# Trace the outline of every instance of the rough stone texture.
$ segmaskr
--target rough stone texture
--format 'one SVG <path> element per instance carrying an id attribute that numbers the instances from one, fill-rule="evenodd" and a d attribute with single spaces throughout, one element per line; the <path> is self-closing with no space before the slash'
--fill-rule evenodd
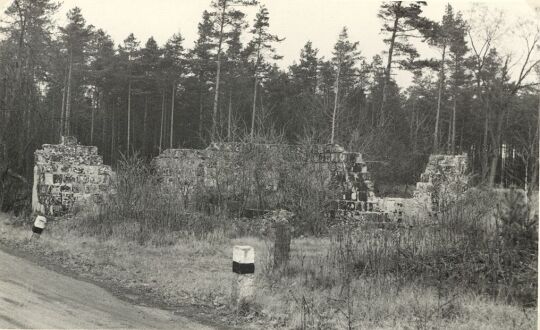
<path id="1" fill-rule="evenodd" d="M 220 191 L 232 190 L 227 184 L 231 177 L 244 175 L 242 166 L 233 162 L 234 157 L 240 153 L 248 154 L 253 151 L 265 150 L 279 154 L 280 158 L 292 163 L 300 163 L 307 168 L 317 168 L 327 172 L 328 176 L 341 193 L 340 198 L 332 203 L 327 215 L 332 218 L 339 217 L 367 221 L 389 221 L 402 222 L 406 217 L 429 216 L 435 215 L 447 206 L 466 190 L 468 181 L 467 170 L 467 155 L 431 155 L 414 193 L 414 198 L 380 198 L 374 195 L 374 186 L 361 154 L 346 151 L 338 145 L 314 145 L 308 146 L 294 145 L 226 143 L 213 144 L 205 150 L 180 149 L 169 149 L 154 159 L 155 167 L 165 182 L 177 185 L 187 200 L 192 195 L 195 186 L 216 187 L 216 178 L 221 176 Z M 266 172 L 264 176 L 264 185 L 269 195 L 279 193 L 279 179 L 275 173 Z M 275 209 L 279 206 L 270 203 L 266 209 Z"/>
<path id="2" fill-rule="evenodd" d="M 388 220 L 398 222 L 403 222 L 405 214 L 408 210 L 407 206 L 409 205 L 407 198 L 387 197 L 389 198 L 382 198 L 377 201 L 376 206 L 376 210 L 385 214 Z"/>
<path id="3" fill-rule="evenodd" d="M 377 217 L 377 214 L 384 214 L 383 221 L 402 222 L 408 220 L 425 220 L 434 216 L 455 201 L 467 188 L 468 181 L 467 168 L 467 154 L 462 155 L 431 155 L 425 170 L 421 175 L 420 180 L 417 185 L 412 198 L 383 197 L 385 198 L 374 197 L 372 200 L 374 213 L 372 217 Z"/>
<path id="4" fill-rule="evenodd" d="M 32 201 L 33 211 L 50 216 L 59 216 L 69 213 L 75 204 L 89 201 L 100 204 L 111 191 L 111 183 L 114 174 L 109 165 L 103 165 L 102 157 L 97 152 L 97 147 L 79 145 L 74 137 L 62 137 L 62 143 L 57 145 L 47 144 L 43 145 L 43 149 L 35 151 L 34 181 Z"/>
<path id="5" fill-rule="evenodd" d="M 168 149 L 153 160 L 156 170 L 163 178 L 164 182 L 177 185 L 186 197 L 192 194 L 195 186 L 216 187 L 217 178 L 224 173 L 217 173 L 228 169 L 230 176 L 237 176 L 242 175 L 242 167 L 232 162 L 233 158 L 241 152 L 248 155 L 252 152 L 265 150 L 271 153 L 278 153 L 281 158 L 291 163 L 299 163 L 328 172 L 328 177 L 341 188 L 343 192 L 340 200 L 336 201 L 333 215 L 341 215 L 354 216 L 366 212 L 375 210 L 375 196 L 373 192 L 373 184 L 369 173 L 360 153 L 347 152 L 341 147 L 337 145 L 313 145 L 309 146 L 295 145 L 261 144 L 229 143 L 215 143 L 203 150 L 183 149 Z M 264 173 L 263 179 L 268 195 L 279 193 L 279 178 L 277 174 L 270 171 Z M 232 188 L 225 183 L 231 178 L 226 178 L 221 181 L 220 191 L 226 191 Z M 270 203 L 268 209 L 274 209 L 274 205 Z"/>
<path id="6" fill-rule="evenodd" d="M 425 170 L 421 175 L 420 180 L 417 184 L 414 194 L 414 198 L 419 205 L 425 205 L 430 215 L 434 215 L 444 209 L 459 197 L 467 188 L 469 176 L 466 174 L 468 167 L 467 154 L 460 155 L 431 155 Z"/>

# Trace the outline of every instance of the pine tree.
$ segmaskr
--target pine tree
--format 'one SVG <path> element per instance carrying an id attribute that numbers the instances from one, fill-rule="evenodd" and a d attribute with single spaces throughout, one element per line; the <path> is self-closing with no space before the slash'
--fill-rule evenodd
<path id="1" fill-rule="evenodd" d="M 380 117 L 378 122 L 380 126 L 385 126 L 389 116 L 386 112 L 385 105 L 387 98 L 387 89 L 391 78 L 393 65 L 396 64 L 403 68 L 410 67 L 411 63 L 418 57 L 418 53 L 412 44 L 407 40 L 415 30 L 422 29 L 426 29 L 426 25 L 429 25 L 429 21 L 419 15 L 422 13 L 422 6 L 426 5 L 426 1 L 419 1 L 411 2 L 406 5 L 401 1 L 393 1 L 391 2 L 384 2 L 381 6 L 378 16 L 384 21 L 382 31 L 390 36 L 383 40 L 389 47 L 387 52 L 388 56 L 383 83 L 382 92 L 382 98 L 380 104 Z"/>
<path id="2" fill-rule="evenodd" d="M 463 19 L 461 13 L 458 12 L 455 17 L 450 40 L 449 54 L 450 56 L 450 83 L 453 96 L 451 128 L 451 137 L 450 150 L 452 154 L 456 154 L 456 127 L 457 107 L 458 99 L 463 92 L 462 89 L 465 84 L 468 77 L 464 63 L 468 48 L 466 40 L 466 34 L 467 28 L 466 23 Z"/>
<path id="3" fill-rule="evenodd" d="M 211 83 L 211 78 L 209 74 L 213 69 L 214 67 L 211 60 L 213 50 L 217 47 L 212 37 L 213 35 L 213 25 L 209 11 L 203 11 L 202 21 L 198 25 L 198 37 L 190 54 L 191 70 L 197 77 L 198 81 L 199 107 L 198 134 L 200 140 L 204 143 L 206 139 L 203 132 L 205 100 L 207 92 Z"/>
<path id="4" fill-rule="evenodd" d="M 87 51 L 93 32 L 93 26 L 87 26 L 85 20 L 82 15 L 80 8 L 76 7 L 67 12 L 68 23 L 65 27 L 60 29 L 67 53 L 68 59 L 67 65 L 68 69 L 66 82 L 67 86 L 65 89 L 65 109 L 62 116 L 63 122 L 63 126 L 62 135 L 71 135 L 72 117 L 72 113 L 71 109 L 73 100 L 75 100 L 76 104 L 79 108 L 82 104 L 83 95 L 84 91 L 81 90 L 84 77 L 82 73 L 87 63 Z M 73 97 L 73 91 L 75 91 L 75 95 Z"/>
<path id="5" fill-rule="evenodd" d="M 132 86 L 136 78 L 136 72 L 140 63 L 140 51 L 139 47 L 140 43 L 132 33 L 124 40 L 123 44 L 119 48 L 119 53 L 124 69 L 124 76 L 127 81 L 128 86 L 127 97 L 127 127 L 126 131 L 127 135 L 126 142 L 126 155 L 130 155 L 130 149 L 133 148 L 131 138 L 132 134 L 131 115 Z"/>
<path id="6" fill-rule="evenodd" d="M 248 56 L 251 60 L 251 64 L 253 72 L 254 81 L 253 90 L 253 97 L 251 123 L 250 137 L 252 141 L 254 137 L 256 112 L 257 90 L 260 81 L 271 68 L 267 61 L 267 56 L 271 56 L 271 59 L 276 60 L 282 58 L 282 57 L 275 54 L 275 50 L 272 46 L 272 43 L 284 40 L 274 35 L 269 33 L 269 14 L 268 10 L 265 6 L 261 6 L 255 18 L 253 27 L 250 32 L 252 35 L 252 39 L 249 43 L 246 49 Z"/>
<path id="7" fill-rule="evenodd" d="M 300 51 L 300 55 L 299 62 L 294 64 L 289 67 L 289 76 L 290 84 L 286 91 L 290 93 L 286 96 L 292 104 L 288 108 L 283 110 L 289 112 L 293 117 L 293 121 L 284 119 L 284 123 L 289 123 L 290 131 L 289 135 L 298 137 L 301 131 L 304 136 L 309 136 L 313 139 L 316 134 L 318 139 L 318 134 L 314 133 L 319 130 L 321 123 L 325 123 L 325 107 L 320 105 L 322 98 L 317 92 L 318 89 L 319 67 L 318 49 L 314 48 L 311 41 L 308 41 Z"/>
<path id="8" fill-rule="evenodd" d="M 334 87 L 334 102 L 331 120 L 331 131 L 330 144 L 334 143 L 336 124 L 340 99 L 340 87 L 342 94 L 346 94 L 353 86 L 357 72 L 355 66 L 360 57 L 360 52 L 357 50 L 358 42 L 351 43 L 348 39 L 347 27 L 344 27 L 340 34 L 337 42 L 334 47 L 332 62 L 336 69 L 336 73 Z"/>
<path id="9" fill-rule="evenodd" d="M 438 88 L 437 106 L 436 109 L 435 126 L 433 136 L 433 153 L 438 153 L 440 144 L 440 127 L 441 109 L 444 95 L 446 80 L 446 65 L 447 67 L 449 49 L 453 43 L 455 51 L 457 47 L 463 48 L 463 46 L 457 46 L 458 41 L 454 40 L 460 36 L 458 36 L 456 30 L 461 28 L 461 43 L 464 43 L 464 27 L 455 26 L 461 23 L 456 21 L 452 6 L 448 4 L 446 7 L 445 12 L 441 23 L 432 23 L 430 27 L 422 31 L 429 43 L 430 44 L 440 49 L 441 53 L 441 58 L 438 64 L 439 77 Z M 450 128 L 448 136 L 449 142 L 451 138 Z M 463 58 L 461 54 L 461 61 Z"/>
<path id="10" fill-rule="evenodd" d="M 312 94 L 315 93 L 317 85 L 317 79 L 319 60 L 317 56 L 318 54 L 318 49 L 314 48 L 311 41 L 308 41 L 301 50 L 299 64 L 293 64 L 289 69 L 291 73 L 292 78 L 302 91 Z"/>
<path id="11" fill-rule="evenodd" d="M 91 83 L 94 87 L 93 104 L 91 118 L 90 144 L 94 144 L 94 132 L 96 111 L 102 116 L 102 129 L 101 148 L 104 148 L 105 144 L 106 109 L 105 104 L 107 101 L 107 96 L 111 91 L 114 85 L 115 53 L 114 44 L 110 36 L 106 34 L 103 30 L 99 29 L 93 34 L 90 44 L 90 50 L 91 62 L 88 74 Z"/>
<path id="12" fill-rule="evenodd" d="M 48 109 L 38 116 L 39 107 L 41 98 L 38 84 L 44 85 L 52 82 L 53 77 L 49 74 L 55 62 L 49 60 L 49 56 L 59 52 L 53 39 L 53 18 L 60 5 L 50 0 L 17 0 L 7 6 L 1 21 L 0 30 L 1 39 L 0 44 L 0 83 L 2 87 L 0 93 L 0 188 L 4 184 L 3 180 L 8 177 L 10 173 L 21 173 L 25 177 L 31 175 L 33 147 L 39 143 L 34 137 L 37 131 L 42 132 L 47 127 L 55 127 L 53 109 Z M 53 121 L 43 126 L 43 118 Z M 1 199 L 2 191 L 0 191 L 0 205 Z"/>
<path id="13" fill-rule="evenodd" d="M 229 95 L 228 100 L 227 123 L 227 140 L 232 142 L 233 136 L 233 115 L 232 111 L 233 107 L 233 99 L 236 99 L 234 92 L 239 83 L 239 78 L 245 74 L 245 59 L 242 54 L 243 48 L 241 37 L 243 31 L 248 25 L 242 20 L 235 20 L 232 24 L 231 32 L 229 34 L 229 38 L 227 41 L 226 61 L 228 93 Z"/>
<path id="14" fill-rule="evenodd" d="M 168 71 L 168 80 L 170 81 L 171 91 L 171 104 L 170 121 L 169 144 L 169 148 L 173 148 L 174 134 L 174 122 L 175 102 L 175 98 L 177 87 L 184 69 L 185 59 L 184 49 L 182 44 L 184 39 L 180 33 L 176 33 L 166 42 L 164 49 L 164 62 L 166 62 L 165 67 L 169 68 Z"/>
<path id="15" fill-rule="evenodd" d="M 217 117 L 221 74 L 223 47 L 224 43 L 232 36 L 234 36 L 235 30 L 234 28 L 240 25 L 245 15 L 236 8 L 239 6 L 250 6 L 255 5 L 259 2 L 255 0 L 213 0 L 211 5 L 214 10 L 212 14 L 214 17 L 214 33 L 217 41 L 216 68 L 216 73 L 214 89 L 214 95 L 212 117 L 211 138 L 216 138 Z"/>
<path id="16" fill-rule="evenodd" d="M 143 138 L 142 149 L 143 155 L 147 155 L 150 153 L 149 146 L 151 139 L 149 124 L 152 119 L 153 98 L 158 92 L 160 88 L 163 75 L 161 71 L 161 65 L 163 50 L 160 49 L 153 37 L 150 37 L 141 51 L 141 70 L 145 78 L 144 93 L 144 103 L 143 126 Z"/>

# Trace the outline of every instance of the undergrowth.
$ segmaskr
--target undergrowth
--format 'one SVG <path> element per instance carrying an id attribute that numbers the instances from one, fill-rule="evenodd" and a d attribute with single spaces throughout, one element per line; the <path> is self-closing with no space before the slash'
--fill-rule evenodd
<path id="1" fill-rule="evenodd" d="M 483 304 L 500 303 L 527 308 L 537 306 L 537 255 L 538 233 L 537 218 L 531 217 L 522 197 L 515 191 L 508 192 L 500 204 L 496 203 L 497 198 L 492 191 L 473 190 L 458 199 L 440 215 L 437 221 L 413 226 L 397 226 L 387 229 L 372 224 L 342 221 L 315 230 L 326 234 L 318 238 L 310 236 L 296 240 L 289 263 L 285 267 L 274 268 L 271 257 L 273 244 L 266 235 L 267 224 L 251 219 L 232 218 L 225 208 L 201 209 L 198 203 L 186 205 L 173 186 L 162 184 L 151 168 L 135 157 L 121 161 L 115 188 L 118 193 L 100 207 L 83 209 L 69 224 L 76 232 L 105 239 L 117 239 L 159 246 L 183 244 L 185 240 L 199 240 L 221 251 L 231 245 L 234 238 L 254 237 L 247 242 L 256 245 L 257 253 L 257 285 L 260 290 L 255 303 L 243 314 L 253 313 L 299 329 L 318 328 L 399 327 L 402 321 L 417 328 L 434 328 L 471 318 L 470 300 L 481 299 Z M 303 233 L 299 229 L 313 230 L 312 225 L 308 221 L 295 228 L 297 237 Z M 299 186 L 287 192 L 294 196 L 303 193 Z M 302 186 L 305 194 L 311 188 Z M 305 201 L 306 209 L 311 204 Z"/>

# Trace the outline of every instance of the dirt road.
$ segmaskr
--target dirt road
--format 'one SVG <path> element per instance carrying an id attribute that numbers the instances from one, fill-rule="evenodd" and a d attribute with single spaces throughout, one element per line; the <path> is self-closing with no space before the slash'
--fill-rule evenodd
<path id="1" fill-rule="evenodd" d="M 186 318 L 176 315 L 171 311 L 132 305 L 117 298 L 98 286 L 63 275 L 36 265 L 24 259 L 10 255 L 0 250 L 0 329 L 9 328 L 76 328 L 80 329 L 113 328 L 128 328 L 189 329 L 211 329 L 207 326 L 200 324 Z"/>

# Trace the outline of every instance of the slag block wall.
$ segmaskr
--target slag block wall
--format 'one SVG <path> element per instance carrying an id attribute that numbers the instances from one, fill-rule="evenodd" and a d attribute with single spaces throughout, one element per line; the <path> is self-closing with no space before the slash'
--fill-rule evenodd
<path id="1" fill-rule="evenodd" d="M 316 145 L 306 146 L 298 145 L 264 144 L 224 143 L 215 143 L 203 150 L 183 149 L 168 149 L 153 160 L 154 166 L 164 182 L 175 185 L 181 189 L 186 199 L 193 193 L 195 186 L 214 187 L 219 183 L 221 191 L 227 191 L 234 194 L 229 183 L 247 176 L 247 166 L 238 162 L 238 159 L 248 159 L 259 152 L 264 152 L 268 155 L 274 155 L 284 161 L 296 165 L 313 172 L 322 170 L 333 184 L 337 185 L 342 193 L 335 203 L 338 213 L 353 215 L 359 212 L 371 211 L 374 207 L 372 201 L 374 197 L 372 180 L 360 153 L 347 152 L 338 145 Z M 262 171 L 262 184 L 265 188 L 266 199 L 270 203 L 264 207 L 270 209 L 274 208 L 273 201 L 279 200 L 279 175 L 271 171 Z M 273 161 L 271 156 L 268 161 Z"/>
<path id="2" fill-rule="evenodd" d="M 110 166 L 104 165 L 102 157 L 98 154 L 97 147 L 79 145 L 74 137 L 62 137 L 62 143 L 57 145 L 47 144 L 43 145 L 41 150 L 35 151 L 34 183 L 32 201 L 33 210 L 51 216 L 60 216 L 70 212 L 76 203 L 90 201 L 100 204 L 110 191 L 113 174 Z"/>

